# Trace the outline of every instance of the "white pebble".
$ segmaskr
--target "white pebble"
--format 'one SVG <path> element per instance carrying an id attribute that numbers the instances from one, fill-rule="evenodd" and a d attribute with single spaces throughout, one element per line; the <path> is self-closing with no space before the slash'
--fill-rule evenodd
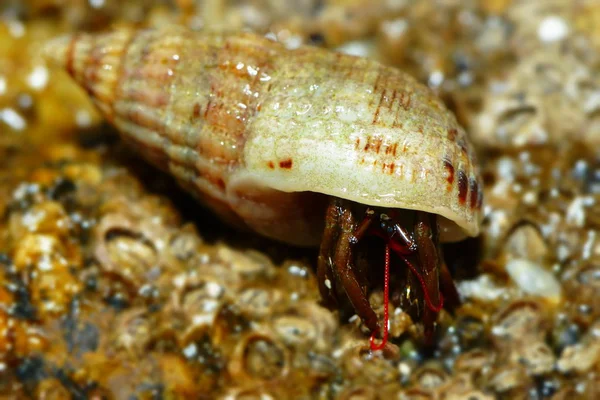
<path id="1" fill-rule="evenodd" d="M 531 206 L 534 206 L 537 202 L 537 195 L 536 193 L 532 191 L 529 191 L 525 193 L 522 198 L 524 204 Z"/>
<path id="2" fill-rule="evenodd" d="M 75 115 L 76 125 L 81 128 L 87 128 L 91 126 L 92 122 L 92 117 L 88 111 L 84 110 L 78 110 Z"/>
<path id="3" fill-rule="evenodd" d="M 214 298 L 218 298 L 223 294 L 224 290 L 220 285 L 214 282 L 207 282 L 206 285 L 207 294 L 211 297 Z"/>
<path id="4" fill-rule="evenodd" d="M 1 120 L 8 125 L 13 129 L 18 131 L 22 131 L 26 126 L 26 122 L 24 118 L 14 110 L 10 108 L 5 108 L 0 111 L 0 120 Z"/>
<path id="5" fill-rule="evenodd" d="M 408 28 L 408 22 L 404 19 L 397 19 L 390 21 L 384 21 L 381 27 L 384 32 L 391 37 L 396 39 L 399 38 L 407 32 Z"/>
<path id="6" fill-rule="evenodd" d="M 564 39 L 568 35 L 569 29 L 565 21 L 561 18 L 557 16 L 548 16 L 541 22 L 538 28 L 538 36 L 541 41 L 546 42 L 552 42 Z"/>
<path id="7" fill-rule="evenodd" d="M 372 47 L 373 47 L 371 43 L 366 41 L 352 41 L 344 44 L 337 48 L 336 50 L 342 53 L 355 56 L 361 57 L 365 57 L 369 56 L 372 51 Z"/>
<path id="8" fill-rule="evenodd" d="M 468 298 L 473 298 L 485 301 L 493 301 L 501 297 L 504 293 L 505 289 L 496 285 L 492 280 L 489 275 L 484 274 L 473 280 L 469 280 L 458 283 L 457 288 L 461 298 L 465 299 Z"/>
<path id="9" fill-rule="evenodd" d="M 192 342 L 192 343 L 187 346 L 183 349 L 183 353 L 187 358 L 191 358 L 196 356 L 198 352 L 198 350 L 196 344 Z"/>
<path id="10" fill-rule="evenodd" d="M 27 80 L 29 86 L 33 89 L 39 90 L 44 88 L 48 81 L 48 71 L 46 67 L 42 66 L 36 66 L 32 72 L 28 75 Z"/>
<path id="11" fill-rule="evenodd" d="M 92 8 L 98 9 L 103 7 L 105 4 L 105 0 L 89 0 L 89 2 Z"/>
<path id="12" fill-rule="evenodd" d="M 10 35 L 14 38 L 20 38 L 24 36 L 26 31 L 25 26 L 22 22 L 15 20 L 7 20 L 6 23 L 8 27 Z"/>
<path id="13" fill-rule="evenodd" d="M 548 300 L 559 302 L 561 294 L 561 287 L 555 276 L 538 264 L 525 259 L 512 259 L 506 265 L 506 270 L 512 279 L 522 291 L 528 294 L 540 296 Z"/>
<path id="14" fill-rule="evenodd" d="M 398 365 L 398 369 L 401 374 L 406 376 L 410 374 L 412 369 L 411 368 L 409 364 L 403 362 Z"/>
<path id="15" fill-rule="evenodd" d="M 566 221 L 570 224 L 576 227 L 583 227 L 586 219 L 585 205 L 586 205 L 583 197 L 576 197 L 571 203 L 568 208 L 566 214 Z"/>
<path id="16" fill-rule="evenodd" d="M 429 77 L 428 82 L 429 86 L 433 87 L 437 87 L 441 85 L 442 84 L 444 79 L 444 75 L 443 72 L 439 71 L 433 71 Z"/>
<path id="17" fill-rule="evenodd" d="M 595 230 L 588 230 L 587 235 L 587 239 L 583 246 L 582 253 L 582 259 L 586 260 L 590 258 L 599 253 L 598 250 L 599 245 L 596 245 L 596 241 L 597 235 Z"/>
<path id="18" fill-rule="evenodd" d="M 303 43 L 303 38 L 297 35 L 292 35 L 284 43 L 287 49 L 293 50 L 299 48 Z"/>

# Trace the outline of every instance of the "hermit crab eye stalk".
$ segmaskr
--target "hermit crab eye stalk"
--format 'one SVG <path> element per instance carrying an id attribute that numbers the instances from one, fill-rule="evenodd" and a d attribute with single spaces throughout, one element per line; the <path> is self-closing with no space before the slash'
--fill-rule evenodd
<path id="1" fill-rule="evenodd" d="M 392 220 L 387 214 L 380 214 L 380 230 L 371 229 L 371 233 L 376 236 L 382 237 L 396 252 L 400 252 L 406 254 L 414 253 L 417 249 L 417 246 L 415 241 L 411 234 L 396 221 Z"/>

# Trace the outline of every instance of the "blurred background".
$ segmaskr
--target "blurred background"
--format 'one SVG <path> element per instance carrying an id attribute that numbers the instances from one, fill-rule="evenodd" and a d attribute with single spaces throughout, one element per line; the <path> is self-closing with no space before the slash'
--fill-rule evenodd
<path id="1" fill-rule="evenodd" d="M 600 398 L 600 2 L 592 0 L 297 0 L 118 1 L 114 0 L 5 0 L 0 3 L 0 395 L 5 398 L 76 399 L 158 399 L 162 398 L 283 399 L 592 399 Z M 480 159 L 485 185 L 483 235 L 445 248 L 445 255 L 464 303 L 455 313 L 441 312 L 434 349 L 423 347 L 421 326 L 399 307 L 392 309 L 389 334 L 399 353 L 388 357 L 368 352 L 368 333 L 356 318 L 321 307 L 315 274 L 315 252 L 292 249 L 233 231 L 194 204 L 168 177 L 155 171 L 123 145 L 83 92 L 62 72 L 49 68 L 41 57 L 41 47 L 49 39 L 68 32 L 98 32 L 121 26 L 156 27 L 177 23 L 195 30 L 250 30 L 270 35 L 292 49 L 306 44 L 373 59 L 405 70 L 438 93 L 466 129 Z M 381 288 L 375 287 L 370 296 L 377 313 L 382 313 Z"/>

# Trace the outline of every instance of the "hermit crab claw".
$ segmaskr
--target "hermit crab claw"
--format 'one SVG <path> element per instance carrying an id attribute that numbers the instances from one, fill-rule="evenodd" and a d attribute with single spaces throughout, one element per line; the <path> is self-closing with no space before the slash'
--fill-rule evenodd
<path id="1" fill-rule="evenodd" d="M 329 305 L 338 305 L 340 294 L 345 293 L 350 303 L 367 328 L 372 332 L 371 341 L 371 349 L 377 350 L 386 346 L 388 335 L 390 268 L 393 262 L 394 272 L 398 272 L 402 266 L 406 267 L 418 285 L 421 314 L 425 328 L 425 340 L 430 342 L 436 317 L 444 306 L 446 296 L 450 301 L 450 305 L 455 306 L 458 302 L 458 296 L 450 275 L 441 257 L 436 216 L 427 212 L 403 210 L 388 210 L 362 206 L 345 200 L 333 198 L 330 202 L 326 215 L 326 224 L 318 261 L 318 276 L 321 295 Z M 385 252 L 384 297 L 384 314 L 383 323 L 379 324 L 377 315 L 369 303 L 367 294 L 368 284 L 364 271 L 356 267 L 355 258 L 355 247 L 367 236 L 375 236 L 382 240 Z M 375 342 L 375 335 L 382 333 L 382 341 L 378 346 Z M 362 212 L 360 221 L 355 217 Z"/>

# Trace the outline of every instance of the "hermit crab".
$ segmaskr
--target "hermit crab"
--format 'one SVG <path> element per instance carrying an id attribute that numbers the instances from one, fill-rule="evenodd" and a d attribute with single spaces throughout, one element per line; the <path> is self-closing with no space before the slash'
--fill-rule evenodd
<path id="1" fill-rule="evenodd" d="M 387 339 L 387 325 L 390 264 L 405 266 L 414 283 L 411 293 L 419 299 L 425 324 L 431 326 L 446 297 L 458 297 L 439 251 L 441 243 L 478 235 L 482 200 L 482 190 L 476 160 L 464 131 L 439 99 L 426 87 L 399 70 L 365 59 L 307 45 L 292 50 L 266 36 L 250 33 L 214 33 L 193 31 L 172 25 L 161 29 L 119 30 L 95 34 L 83 33 L 51 40 L 44 50 L 50 60 L 66 70 L 89 94 L 106 119 L 120 131 L 123 138 L 153 164 L 175 176 L 180 185 L 229 223 L 296 246 L 320 246 L 317 271 L 322 297 L 331 306 L 348 300 L 371 333 L 371 347 L 378 348 L 373 337 L 383 333 L 382 345 Z M 370 237 L 385 255 L 385 322 L 381 325 L 368 299 L 370 262 L 360 247 Z"/>

